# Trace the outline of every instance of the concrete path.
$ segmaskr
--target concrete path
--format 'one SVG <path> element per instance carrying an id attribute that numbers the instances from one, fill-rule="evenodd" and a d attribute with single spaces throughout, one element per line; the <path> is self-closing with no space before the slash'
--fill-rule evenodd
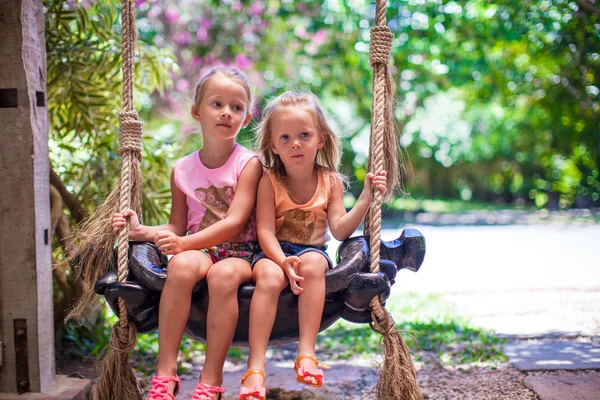
<path id="1" fill-rule="evenodd" d="M 526 386 L 536 393 L 540 400 L 598 400 L 600 397 L 600 373 L 595 371 L 581 376 L 529 376 L 525 378 L 524 383 Z"/>
<path id="2" fill-rule="evenodd" d="M 529 340 L 525 341 L 515 341 L 507 343 L 504 348 L 504 353 L 508 356 L 511 363 L 518 369 L 522 371 L 555 370 L 577 370 L 596 369 L 600 370 L 600 345 L 589 342 L 569 340 L 558 341 L 556 340 Z"/>

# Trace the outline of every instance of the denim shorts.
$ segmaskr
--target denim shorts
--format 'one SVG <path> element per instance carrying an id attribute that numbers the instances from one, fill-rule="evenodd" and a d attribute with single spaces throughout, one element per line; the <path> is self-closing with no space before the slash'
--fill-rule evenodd
<path id="1" fill-rule="evenodd" d="M 303 245 L 286 242 L 279 242 L 280 245 L 286 257 L 291 256 L 299 256 L 308 252 L 316 252 L 323 255 L 327 261 L 329 269 L 333 268 L 333 264 L 330 258 L 326 252 L 327 246 L 318 247 L 309 245 Z M 269 258 L 259 248 L 253 258 L 251 263 L 252 267 L 260 260 L 264 258 Z"/>
<path id="2" fill-rule="evenodd" d="M 252 262 L 253 257 L 259 246 L 255 242 L 235 243 L 230 243 L 226 242 L 219 245 L 220 246 L 215 246 L 201 250 L 205 254 L 215 263 L 221 260 L 232 257 L 241 258 L 249 262 Z"/>

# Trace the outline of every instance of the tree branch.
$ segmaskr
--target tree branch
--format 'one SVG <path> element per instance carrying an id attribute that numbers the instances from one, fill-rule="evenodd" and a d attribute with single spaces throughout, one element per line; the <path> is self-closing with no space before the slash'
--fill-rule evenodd
<path id="1" fill-rule="evenodd" d="M 58 190 L 55 186 L 51 184 L 50 187 L 51 220 L 51 237 L 53 237 L 55 233 L 56 227 L 58 223 L 60 218 L 63 214 L 62 208 L 63 204 L 62 198 Z"/>
<path id="2" fill-rule="evenodd" d="M 63 261 L 56 262 L 53 257 L 53 272 L 54 280 L 60 290 L 59 300 L 55 306 L 54 318 L 55 316 L 55 325 L 57 329 L 63 326 L 63 322 L 68 309 L 70 309 L 83 292 L 82 281 L 72 279 L 72 271 L 69 264 Z M 57 209 L 54 206 L 55 202 L 53 201 L 52 210 L 52 226 L 63 252 L 65 259 L 74 249 L 74 242 L 69 217 L 65 214 L 61 208 L 57 210 L 58 216 L 53 211 Z M 52 196 L 58 195 L 58 191 L 51 185 Z"/>
<path id="3" fill-rule="evenodd" d="M 576 0 L 579 5 L 584 9 L 594 14 L 600 15 L 600 7 L 595 7 L 587 0 Z"/>
<path id="4" fill-rule="evenodd" d="M 87 215 L 87 213 L 79 201 L 76 196 L 75 196 L 67 190 L 64 184 L 57 173 L 51 167 L 50 174 L 50 181 L 51 185 L 55 187 L 58 191 L 64 202 L 70 211 L 71 215 L 75 221 L 77 223 L 81 222 Z"/>

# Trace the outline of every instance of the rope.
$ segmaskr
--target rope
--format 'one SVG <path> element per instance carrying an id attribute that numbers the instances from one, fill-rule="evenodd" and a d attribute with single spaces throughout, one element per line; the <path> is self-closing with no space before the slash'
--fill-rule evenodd
<path id="1" fill-rule="evenodd" d="M 119 210 L 123 211 L 128 208 L 139 210 L 139 196 L 138 191 L 140 180 L 141 142 L 143 125 L 133 107 L 134 65 L 134 53 L 137 36 L 135 13 L 135 6 L 133 0 L 122 0 L 122 43 L 123 101 L 122 110 L 119 114 L 120 145 L 119 152 L 122 158 L 122 165 L 119 188 Z M 119 297 L 119 323 L 114 325 L 106 356 L 102 360 L 99 366 L 99 378 L 93 392 L 93 397 L 98 400 L 105 400 L 118 398 L 131 399 L 142 399 L 141 391 L 135 375 L 129 366 L 128 355 L 135 345 L 137 332 L 135 326 L 128 324 L 126 304 L 123 299 Z M 118 235 L 118 282 L 126 281 L 128 270 L 129 232 L 129 224 Z"/>
<path id="2" fill-rule="evenodd" d="M 122 158 L 122 167 L 120 181 L 120 196 L 119 209 L 122 211 L 128 208 L 137 208 L 132 206 L 132 190 L 137 183 L 133 181 L 136 174 L 133 169 L 137 166 L 139 172 L 139 162 L 141 158 L 142 123 L 133 107 L 134 65 L 134 53 L 137 36 L 135 13 L 135 6 L 133 0 L 122 0 L 122 41 L 123 101 L 122 110 L 119 114 L 120 130 L 120 144 L 119 153 Z M 118 239 L 118 282 L 125 282 L 127 275 L 129 240 L 129 226 L 127 225 L 120 233 Z M 122 328 L 127 326 L 127 313 L 124 301 L 119 297 L 119 317 Z"/>
<path id="3" fill-rule="evenodd" d="M 373 69 L 373 87 L 372 120 L 370 144 L 369 171 L 376 175 L 384 169 L 384 155 L 390 155 L 391 150 L 384 145 L 394 133 L 394 126 L 392 104 L 392 84 L 387 66 L 390 60 L 390 56 L 393 40 L 393 35 L 387 26 L 386 15 L 386 0 L 377 0 L 375 24 L 371 31 L 370 64 Z M 416 370 L 412 361 L 408 348 L 402 339 L 393 319 L 387 310 L 382 305 L 378 296 L 371 300 L 372 320 L 371 329 L 383 336 L 385 349 L 384 360 L 376 388 L 379 398 L 383 399 L 414 400 L 422 399 L 422 395 L 416 381 Z M 367 217 L 366 228 L 370 234 L 371 263 L 370 267 L 371 273 L 379 272 L 380 252 L 381 206 L 383 202 L 383 195 L 380 190 L 374 190 L 372 203 Z"/>

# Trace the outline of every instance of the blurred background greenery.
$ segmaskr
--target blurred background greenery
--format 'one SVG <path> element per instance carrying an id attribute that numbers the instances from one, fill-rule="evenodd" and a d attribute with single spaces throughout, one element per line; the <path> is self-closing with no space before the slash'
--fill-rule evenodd
<path id="1" fill-rule="evenodd" d="M 388 0 L 387 22 L 395 36 L 391 64 L 397 91 L 396 115 L 405 157 L 409 164 L 404 190 L 421 205 L 433 199 L 514 208 L 531 207 L 556 209 L 599 207 L 600 203 L 600 3 L 596 0 L 480 0 L 458 1 L 434 0 Z M 336 132 L 344 139 L 343 169 L 359 192 L 364 177 L 370 127 L 371 70 L 368 64 L 369 30 L 373 23 L 374 3 L 362 0 L 299 1 L 249 0 L 136 0 L 139 40 L 136 79 L 136 106 L 146 123 L 143 148 L 144 216 L 146 223 L 165 222 L 170 209 L 169 175 L 174 160 L 202 146 L 198 128 L 189 114 L 195 81 L 210 67 L 222 64 L 233 65 L 246 72 L 255 91 L 255 122 L 267 100 L 287 89 L 308 89 L 318 95 Z M 95 209 L 119 178 L 117 111 L 121 108 L 120 4 L 112 0 L 45 0 L 48 95 L 56 264 L 70 248 L 70 228 Z M 56 319 L 59 325 L 65 310 L 79 294 L 68 267 L 55 269 Z M 252 147 L 252 125 L 240 135 L 240 142 Z M 421 206 L 399 199 L 389 207 L 401 209 L 408 204 L 418 211 Z"/>

